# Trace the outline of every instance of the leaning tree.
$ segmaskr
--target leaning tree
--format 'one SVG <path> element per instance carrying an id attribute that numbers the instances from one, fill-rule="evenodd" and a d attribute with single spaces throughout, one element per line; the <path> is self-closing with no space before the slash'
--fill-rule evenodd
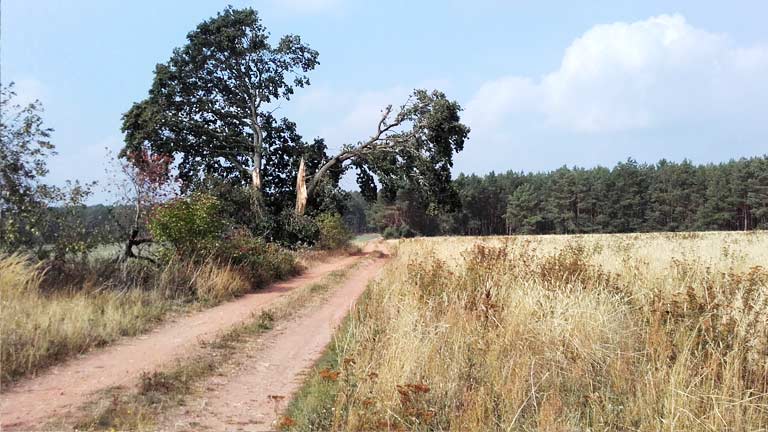
<path id="1" fill-rule="evenodd" d="M 357 169 L 357 180 L 362 194 L 369 200 L 375 199 L 378 193 L 377 179 L 385 195 L 393 196 L 396 191 L 407 187 L 419 190 L 431 208 L 454 207 L 458 204 L 458 198 L 451 182 L 451 169 L 453 165 L 453 155 L 462 150 L 470 129 L 460 121 L 461 106 L 456 102 L 448 100 L 443 92 L 435 91 L 415 90 L 408 100 L 395 111 L 391 105 L 385 108 L 373 134 L 366 140 L 344 146 L 339 153 L 331 157 L 308 177 L 306 200 L 317 194 L 318 187 L 331 172 L 353 168 Z M 298 202 L 296 208 L 301 209 L 304 203 Z"/>
<path id="2" fill-rule="evenodd" d="M 156 66 L 153 84 L 146 99 L 133 105 L 123 117 L 125 144 L 122 157 L 148 147 L 153 153 L 173 156 L 178 168 L 179 179 L 189 186 L 202 176 L 212 176 L 250 185 L 257 203 L 261 200 L 265 146 L 265 124 L 275 122 L 267 108 L 270 104 L 290 98 L 296 88 L 310 84 L 306 73 L 317 65 L 318 52 L 305 45 L 297 35 L 283 36 L 276 45 L 270 44 L 268 32 L 253 9 L 235 9 L 229 7 L 188 34 L 186 45 L 174 51 L 169 61 Z"/>

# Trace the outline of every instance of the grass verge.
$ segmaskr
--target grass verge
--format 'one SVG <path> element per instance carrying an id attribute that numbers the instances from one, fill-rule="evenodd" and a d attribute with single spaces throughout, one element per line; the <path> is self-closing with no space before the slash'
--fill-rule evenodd
<path id="1" fill-rule="evenodd" d="M 349 330 L 350 321 L 347 317 L 338 330 L 336 335 L 323 354 L 309 373 L 301 388 L 289 403 L 279 423 L 283 430 L 298 431 L 332 431 L 336 404 L 339 391 L 342 387 L 339 379 L 345 379 L 347 375 L 342 376 L 341 371 L 345 364 L 345 354 L 352 341 L 342 336 L 354 336 Z"/>
<path id="2" fill-rule="evenodd" d="M 67 358 L 108 344 L 122 337 L 146 333 L 173 312 L 179 313 L 215 305 L 239 296 L 274 280 L 283 279 L 297 273 L 300 265 L 292 255 L 282 250 L 266 249 L 259 257 L 258 270 L 213 259 L 198 261 L 173 259 L 160 267 L 137 261 L 92 260 L 75 263 L 34 264 L 29 258 L 20 255 L 0 256 L 0 383 L 5 386 L 26 375 L 35 373 Z"/>

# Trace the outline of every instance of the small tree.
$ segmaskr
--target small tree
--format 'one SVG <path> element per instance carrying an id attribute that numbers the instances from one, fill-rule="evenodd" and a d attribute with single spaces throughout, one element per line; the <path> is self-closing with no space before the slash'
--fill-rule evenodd
<path id="1" fill-rule="evenodd" d="M 153 261 L 151 258 L 136 254 L 135 247 L 152 242 L 152 237 L 148 235 L 146 228 L 148 220 L 148 216 L 157 205 L 169 199 L 176 194 L 176 184 L 171 173 L 171 156 L 151 153 L 149 148 L 145 147 L 138 150 L 127 152 L 123 160 L 114 160 L 118 171 L 113 173 L 113 192 L 119 197 L 113 210 L 123 208 L 130 208 L 131 217 L 127 228 L 122 224 L 119 217 L 113 214 L 113 219 L 125 233 L 122 259 L 136 258 Z"/>
<path id="2" fill-rule="evenodd" d="M 149 227 L 156 241 L 168 242 L 176 248 L 177 252 L 183 255 L 190 256 L 197 254 L 206 254 L 212 252 L 223 235 L 227 225 L 221 216 L 221 206 L 218 200 L 213 196 L 199 193 L 187 197 L 175 199 L 157 207 L 152 213 Z"/>
<path id="3" fill-rule="evenodd" d="M 43 104 L 38 100 L 23 106 L 14 102 L 15 94 L 12 83 L 0 89 L 0 249 L 13 251 L 18 249 L 35 250 L 40 256 L 47 256 L 52 252 L 58 259 L 73 253 L 84 253 L 96 244 L 97 236 L 92 233 L 85 233 L 83 222 L 85 202 L 91 194 L 95 183 L 68 182 L 64 188 L 43 183 L 43 177 L 48 173 L 47 158 L 56 154 L 54 145 L 49 141 L 53 130 L 45 126 L 42 118 Z M 52 243 L 54 248 L 43 248 L 47 243 Z"/>
<path id="4" fill-rule="evenodd" d="M 342 248 L 348 244 L 352 237 L 351 233 L 344 223 L 341 216 L 335 213 L 324 213 L 317 218 L 319 233 L 318 245 L 320 248 L 330 250 Z"/>

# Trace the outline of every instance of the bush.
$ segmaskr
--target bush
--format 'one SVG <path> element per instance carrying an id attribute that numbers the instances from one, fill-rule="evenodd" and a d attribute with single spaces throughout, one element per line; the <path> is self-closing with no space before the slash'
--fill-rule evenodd
<path id="1" fill-rule="evenodd" d="M 390 226 L 385 229 L 382 234 L 385 239 L 410 238 L 416 237 L 419 234 L 409 226 L 406 224 L 396 227 Z"/>
<path id="2" fill-rule="evenodd" d="M 149 227 L 156 241 L 167 242 L 173 245 L 179 254 L 188 256 L 200 253 L 207 253 L 215 249 L 216 244 L 221 237 L 226 225 L 221 215 L 221 206 L 218 199 L 210 195 L 198 193 L 187 197 L 174 200 L 157 208 L 151 215 Z"/>
<path id="3" fill-rule="evenodd" d="M 399 231 L 397 227 L 394 227 L 390 226 L 385 228 L 382 234 L 385 239 L 394 239 L 399 238 Z"/>
<path id="4" fill-rule="evenodd" d="M 319 227 L 319 235 L 318 246 L 322 249 L 332 250 L 336 249 L 340 249 L 346 246 L 349 242 L 351 238 L 351 234 L 345 225 L 340 215 L 335 213 L 324 213 L 319 216 L 316 221 Z"/>
<path id="5" fill-rule="evenodd" d="M 255 286 L 262 286 L 276 280 L 283 279 L 298 273 L 300 267 L 294 255 L 290 252 L 273 243 L 267 243 L 261 238 L 253 236 L 247 229 L 238 229 L 233 231 L 227 236 L 226 241 L 222 242 L 216 251 L 215 256 L 222 261 L 226 261 L 246 272 L 251 283 Z"/>
<path id="6" fill-rule="evenodd" d="M 310 217 L 297 215 L 291 210 L 285 210 L 268 222 L 267 226 L 261 229 L 265 232 L 265 237 L 269 240 L 280 244 L 289 247 L 312 246 L 317 242 L 320 234 L 320 230 L 316 221 Z"/>

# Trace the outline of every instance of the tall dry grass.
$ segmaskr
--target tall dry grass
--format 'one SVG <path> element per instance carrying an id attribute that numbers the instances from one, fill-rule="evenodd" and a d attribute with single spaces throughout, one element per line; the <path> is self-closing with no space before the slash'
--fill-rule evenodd
<path id="1" fill-rule="evenodd" d="M 272 271 L 266 267 L 255 270 L 211 259 L 206 260 L 186 261 L 174 258 L 161 267 L 134 261 L 117 263 L 112 260 L 103 260 L 61 263 L 57 266 L 43 267 L 20 255 L 0 256 L 0 382 L 6 384 L 20 377 L 37 371 L 66 358 L 112 342 L 121 337 L 139 334 L 149 330 L 171 312 L 183 311 L 203 306 L 210 306 L 243 294 L 271 280 L 292 274 L 295 270 L 286 269 L 287 263 Z"/>
<path id="2" fill-rule="evenodd" d="M 550 431 L 599 430 L 673 431 L 766 430 L 768 426 L 768 269 L 768 232 L 746 234 L 730 233 L 524 237 L 480 239 L 452 238 L 401 241 L 397 255 L 380 281 L 372 286 L 337 342 L 339 373 L 325 375 L 338 383 L 330 418 L 319 419 L 317 424 L 330 424 L 334 430 L 543 430 Z M 297 427 L 311 430 L 311 424 L 298 418 Z"/>

